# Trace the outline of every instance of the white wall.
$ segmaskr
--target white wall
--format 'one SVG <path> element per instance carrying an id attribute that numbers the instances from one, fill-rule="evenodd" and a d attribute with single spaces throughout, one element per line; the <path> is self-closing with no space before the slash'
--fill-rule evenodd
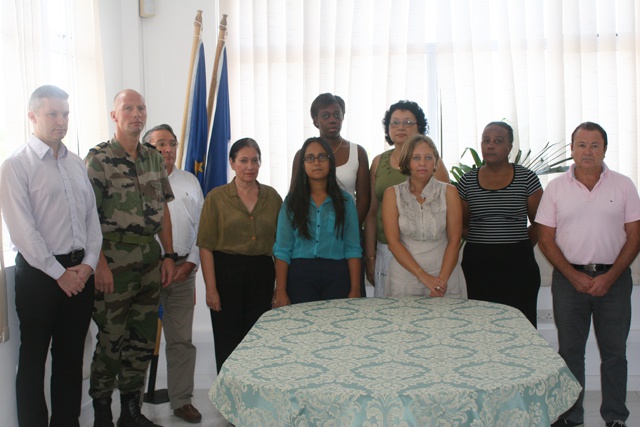
<path id="1" fill-rule="evenodd" d="M 205 48 L 207 76 L 211 77 L 218 33 L 219 18 L 217 8 L 217 1 L 205 0 L 155 0 L 155 17 L 139 18 L 138 0 L 98 0 L 105 72 L 105 82 L 108 111 L 112 108 L 111 101 L 117 92 L 126 88 L 135 89 L 145 96 L 148 110 L 147 129 L 164 122 L 170 124 L 178 135 L 181 128 L 186 94 L 194 28 L 193 24 L 198 10 L 203 10 L 203 27 L 201 34 Z M 113 124 L 110 122 L 110 131 L 113 132 Z"/>
<path id="2" fill-rule="evenodd" d="M 16 402 L 15 387 L 15 378 L 18 360 L 19 336 L 17 315 L 15 309 L 15 294 L 14 267 L 10 267 L 6 269 L 6 282 L 7 294 L 8 316 L 10 335 L 9 340 L 0 345 L 0 417 L 3 425 L 10 426 L 17 426 Z"/>

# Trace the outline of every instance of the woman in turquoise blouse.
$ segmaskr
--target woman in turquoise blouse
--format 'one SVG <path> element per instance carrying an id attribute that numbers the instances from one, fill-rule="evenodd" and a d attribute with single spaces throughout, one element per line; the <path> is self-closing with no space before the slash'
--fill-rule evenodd
<path id="1" fill-rule="evenodd" d="M 303 161 L 299 163 L 293 185 L 279 213 L 276 239 L 273 249 L 276 260 L 276 287 L 272 304 L 274 308 L 295 303 L 360 296 L 360 286 L 361 250 L 359 238 L 359 225 L 356 207 L 352 197 L 340 188 L 337 182 L 335 160 L 331 149 L 324 139 L 315 137 L 306 140 L 301 150 Z"/>

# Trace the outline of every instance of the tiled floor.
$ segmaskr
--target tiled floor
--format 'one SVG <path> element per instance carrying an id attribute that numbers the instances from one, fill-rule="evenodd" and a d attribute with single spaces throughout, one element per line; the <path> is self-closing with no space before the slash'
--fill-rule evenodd
<path id="1" fill-rule="evenodd" d="M 601 392 L 597 391 L 587 391 L 584 402 L 585 412 L 585 427 L 600 427 L 605 425 L 601 418 L 599 411 L 601 400 Z M 640 427 L 640 392 L 627 392 L 627 406 L 630 412 L 630 415 L 627 421 L 628 427 Z"/>
<path id="2" fill-rule="evenodd" d="M 192 404 L 203 414 L 203 422 L 196 424 L 190 424 L 173 415 L 173 411 L 170 408 L 169 403 L 157 405 L 144 404 L 143 411 L 147 417 L 163 427 L 180 427 L 197 425 L 203 427 L 226 427 L 231 426 L 212 404 L 208 396 L 208 390 L 195 390 Z"/>
<path id="3" fill-rule="evenodd" d="M 196 390 L 193 401 L 194 406 L 196 406 L 203 415 L 203 421 L 197 426 L 206 427 L 226 427 L 230 426 L 208 399 L 208 390 Z M 152 420 L 157 424 L 167 427 L 183 427 L 195 424 L 189 424 L 179 419 L 173 415 L 168 403 L 159 405 L 152 405 L 144 403 L 143 412 Z M 601 393 L 596 391 L 590 391 L 586 393 L 585 402 L 585 427 L 603 427 L 604 423 L 601 419 L 599 413 L 599 407 L 601 399 Z M 640 393 L 636 392 L 628 392 L 627 403 L 631 414 L 627 423 L 629 427 L 640 427 Z M 84 427 L 91 427 L 93 423 L 88 423 Z M 507 427 L 505 426 L 494 426 L 497 427 Z"/>

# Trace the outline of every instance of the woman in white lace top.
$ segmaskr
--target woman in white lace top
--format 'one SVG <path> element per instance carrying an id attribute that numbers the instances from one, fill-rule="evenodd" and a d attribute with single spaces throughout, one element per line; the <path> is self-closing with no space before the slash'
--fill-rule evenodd
<path id="1" fill-rule="evenodd" d="M 428 136 L 416 135 L 409 140 L 402 149 L 399 163 L 401 172 L 408 177 L 406 181 L 388 188 L 385 192 L 382 207 L 382 217 L 384 230 L 390 251 L 394 256 L 390 264 L 385 286 L 385 296 L 461 296 L 462 291 L 460 283 L 448 283 L 456 266 L 462 230 L 462 212 L 461 203 L 456 189 L 451 185 L 433 179 L 434 172 L 439 165 L 439 156 L 436 146 Z"/>

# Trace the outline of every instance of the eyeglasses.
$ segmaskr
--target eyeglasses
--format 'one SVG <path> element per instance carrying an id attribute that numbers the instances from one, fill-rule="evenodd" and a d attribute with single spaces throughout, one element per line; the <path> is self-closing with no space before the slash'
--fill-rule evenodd
<path id="1" fill-rule="evenodd" d="M 409 120 L 401 121 L 400 121 L 395 120 L 390 122 L 390 127 L 395 128 L 397 128 L 401 126 L 406 128 L 411 127 L 418 124 L 417 123 L 417 122 Z"/>
<path id="2" fill-rule="evenodd" d="M 317 159 L 319 162 L 323 162 L 328 161 L 329 157 L 326 153 L 322 153 L 317 156 L 316 156 L 312 154 L 307 155 L 303 158 L 306 163 L 314 163 Z"/>
<path id="3" fill-rule="evenodd" d="M 155 148 L 158 149 L 166 148 L 168 146 L 172 148 L 174 148 L 178 146 L 178 144 L 176 140 L 161 140 L 156 142 Z"/>
<path id="4" fill-rule="evenodd" d="M 327 112 L 325 112 L 319 115 L 324 120 L 326 120 L 330 118 L 331 117 L 331 113 Z M 339 112 L 335 112 L 334 114 L 333 112 L 333 117 L 338 120 L 342 120 L 343 118 L 343 114 Z"/>

